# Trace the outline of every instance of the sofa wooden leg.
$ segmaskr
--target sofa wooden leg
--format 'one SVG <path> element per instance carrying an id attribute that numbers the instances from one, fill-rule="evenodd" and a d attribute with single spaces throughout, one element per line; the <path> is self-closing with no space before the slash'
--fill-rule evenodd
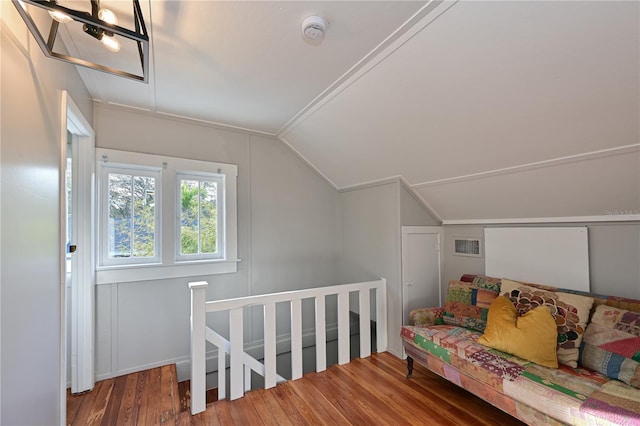
<path id="1" fill-rule="evenodd" d="M 409 378 L 411 377 L 413 371 L 413 367 L 414 359 L 409 356 L 407 356 L 407 370 L 408 372 L 406 377 Z"/>

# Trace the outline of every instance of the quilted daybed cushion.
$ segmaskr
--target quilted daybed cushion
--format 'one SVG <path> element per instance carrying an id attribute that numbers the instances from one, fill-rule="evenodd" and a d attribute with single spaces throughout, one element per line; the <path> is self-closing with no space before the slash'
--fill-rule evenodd
<path id="1" fill-rule="evenodd" d="M 499 285 L 492 282 L 475 282 L 470 283 L 453 280 L 450 281 L 444 307 L 443 318 L 444 323 L 451 325 L 458 325 L 470 329 L 478 331 L 484 331 L 489 308 L 494 299 L 499 295 Z"/>
<path id="2" fill-rule="evenodd" d="M 602 374 L 580 368 L 575 369 L 562 365 L 557 369 L 550 369 L 480 345 L 477 341 L 481 333 L 450 325 L 441 325 L 430 327 L 403 326 L 401 333 L 403 340 L 442 360 L 443 368 L 438 373 L 464 388 L 464 373 L 483 383 L 489 395 L 495 390 L 519 402 L 514 409 L 518 417 L 530 424 L 544 424 L 540 414 L 530 408 L 544 407 L 541 411 L 563 422 L 571 424 L 590 422 L 595 423 L 596 417 L 619 424 L 640 424 L 640 390 L 610 380 Z M 475 394 L 483 395 L 482 389 L 473 389 Z"/>
<path id="3" fill-rule="evenodd" d="M 596 309 L 584 335 L 583 347 L 581 357 L 581 365 L 594 370 L 613 378 L 624 382 L 636 388 L 640 388 L 640 313 L 628 311 L 623 309 L 600 305 Z"/>

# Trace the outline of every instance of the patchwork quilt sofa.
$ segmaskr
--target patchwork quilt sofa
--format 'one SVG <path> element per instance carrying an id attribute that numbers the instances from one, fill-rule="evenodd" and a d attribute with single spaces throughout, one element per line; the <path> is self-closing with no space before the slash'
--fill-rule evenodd
<path id="1" fill-rule="evenodd" d="M 412 374 L 414 361 L 526 423 L 532 425 L 566 424 L 589 425 L 640 425 L 640 300 L 603 296 L 540 285 L 465 274 L 460 281 L 451 281 L 444 307 L 413 310 L 410 315 L 411 325 L 402 327 L 401 333 L 407 358 L 408 378 Z M 499 295 L 510 299 L 519 316 L 541 305 L 548 307 L 557 328 L 557 352 L 558 368 L 545 367 L 538 364 L 478 343 L 487 326 L 489 308 Z"/>

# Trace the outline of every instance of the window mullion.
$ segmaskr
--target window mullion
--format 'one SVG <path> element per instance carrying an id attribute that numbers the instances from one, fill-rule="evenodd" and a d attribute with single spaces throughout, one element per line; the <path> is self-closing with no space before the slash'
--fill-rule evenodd
<path id="1" fill-rule="evenodd" d="M 202 181 L 198 181 L 198 191 L 197 195 L 198 203 L 198 218 L 197 222 L 198 230 L 198 254 L 202 254 L 202 242 L 201 221 L 201 197 L 202 185 Z"/>
<path id="2" fill-rule="evenodd" d="M 134 247 L 135 225 L 135 221 L 134 217 L 135 211 L 135 207 L 134 184 L 135 176 L 132 175 L 130 183 L 131 199 L 131 210 L 130 215 L 131 219 L 130 234 L 130 254 L 131 252 L 130 258 L 134 258 L 135 254 L 134 253 Z"/>

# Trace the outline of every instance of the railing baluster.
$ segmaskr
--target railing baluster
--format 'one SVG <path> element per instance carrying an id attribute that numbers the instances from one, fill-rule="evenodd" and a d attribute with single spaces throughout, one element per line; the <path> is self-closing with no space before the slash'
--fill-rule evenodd
<path id="1" fill-rule="evenodd" d="M 223 349 L 219 347 L 218 350 L 218 400 L 226 399 L 226 353 Z"/>
<path id="2" fill-rule="evenodd" d="M 251 390 L 252 383 L 251 376 L 252 376 L 251 371 L 252 371 L 249 365 L 245 363 L 244 368 L 244 391 L 245 393 Z"/>
<path id="3" fill-rule="evenodd" d="M 338 364 L 342 365 L 350 362 L 350 353 L 349 306 L 349 292 L 338 292 L 338 307 L 337 305 L 338 312 Z"/>
<path id="4" fill-rule="evenodd" d="M 326 330 L 325 307 L 325 295 L 320 295 L 315 298 L 315 315 L 316 349 L 316 371 L 326 371 Z"/>
<path id="5" fill-rule="evenodd" d="M 230 354 L 230 383 L 231 387 L 230 394 L 230 399 L 234 400 L 244 396 L 243 387 L 244 383 L 243 378 L 243 355 L 244 351 L 243 338 L 243 307 L 231 309 L 229 312 L 230 330 L 229 340 L 231 345 Z"/>
<path id="6" fill-rule="evenodd" d="M 386 351 L 387 347 L 387 296 L 386 279 L 381 278 L 381 286 L 376 291 L 376 346 L 377 346 L 376 350 L 378 353 Z"/>
<path id="7" fill-rule="evenodd" d="M 206 337 L 205 330 L 206 326 L 205 295 L 208 283 L 204 281 L 188 283 L 191 290 L 191 380 L 190 384 L 191 390 L 191 413 L 195 414 L 206 410 Z"/>
<path id="8" fill-rule="evenodd" d="M 264 354 L 265 376 L 265 389 L 273 388 L 276 384 L 276 314 L 275 303 L 268 303 L 264 305 Z"/>
<path id="9" fill-rule="evenodd" d="M 360 357 L 365 358 L 371 355 L 371 338 L 370 315 L 370 289 L 359 290 L 359 320 L 360 342 Z"/>
<path id="10" fill-rule="evenodd" d="M 292 381 L 301 378 L 303 373 L 302 362 L 302 324 L 301 301 L 300 299 L 291 300 L 291 351 L 292 373 Z"/>

